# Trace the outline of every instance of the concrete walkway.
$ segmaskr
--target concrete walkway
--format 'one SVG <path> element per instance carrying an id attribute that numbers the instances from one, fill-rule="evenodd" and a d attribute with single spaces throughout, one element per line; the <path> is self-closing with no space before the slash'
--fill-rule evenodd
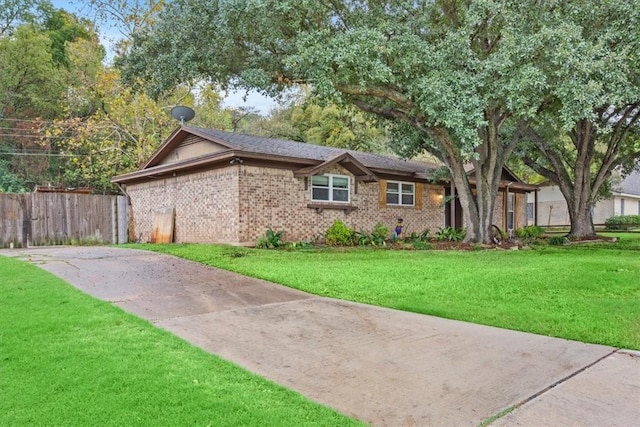
<path id="1" fill-rule="evenodd" d="M 0 251 L 0 255 L 16 257 L 30 261 L 95 297 L 106 300 L 157 325 L 204 349 L 344 413 L 376 426 L 473 426 L 494 418 L 493 425 L 506 426 L 580 425 L 603 426 L 637 426 L 640 419 L 640 354 L 607 347 L 546 337 L 312 296 L 295 290 L 164 255 L 135 250 L 99 247 L 56 247 Z"/>

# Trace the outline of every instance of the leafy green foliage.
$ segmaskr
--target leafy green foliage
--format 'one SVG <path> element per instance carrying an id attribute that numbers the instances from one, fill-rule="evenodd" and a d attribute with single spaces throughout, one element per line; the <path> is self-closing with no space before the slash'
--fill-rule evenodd
<path id="1" fill-rule="evenodd" d="M 569 241 L 566 236 L 553 236 L 549 238 L 549 244 L 555 246 L 559 246 L 566 245 L 570 242 Z"/>
<path id="2" fill-rule="evenodd" d="M 278 248 L 284 246 L 282 239 L 284 232 L 283 230 L 278 231 L 274 231 L 270 226 L 264 235 L 266 236 L 260 238 L 257 243 L 257 247 L 261 249 L 267 249 Z"/>
<path id="3" fill-rule="evenodd" d="M 449 227 L 439 228 L 435 234 L 435 239 L 438 241 L 449 241 L 454 242 L 461 241 L 465 238 L 466 230 L 463 228 L 455 229 L 455 228 L 448 226 Z"/>
<path id="4" fill-rule="evenodd" d="M 382 223 L 377 223 L 374 227 L 371 234 L 372 242 L 377 245 L 383 245 L 388 236 L 388 228 L 381 224 Z"/>
<path id="5" fill-rule="evenodd" d="M 606 219 L 605 222 L 606 228 L 609 230 L 628 230 L 634 228 L 640 228 L 640 215 L 626 215 L 622 216 L 613 216 Z"/>
<path id="6" fill-rule="evenodd" d="M 545 232 L 543 228 L 538 226 L 533 225 L 529 225 L 524 227 L 516 229 L 515 233 L 518 238 L 525 239 L 535 239 L 541 237 Z"/>
<path id="7" fill-rule="evenodd" d="M 551 10 L 539 10 L 541 19 L 552 29 L 544 32 L 546 43 L 553 42 L 555 47 L 540 52 L 539 67 L 549 85 L 548 103 L 523 132 L 523 141 L 516 151 L 526 164 L 546 180 L 558 185 L 567 202 L 571 224 L 570 236 L 575 237 L 596 236 L 589 207 L 606 191 L 607 183 L 613 171 L 619 168 L 627 171 L 635 167 L 640 156 L 640 36 L 637 31 L 629 32 L 624 28 L 636 28 L 640 22 L 640 0 L 622 2 L 586 2 L 578 6 L 572 2 L 562 2 Z"/>
<path id="8" fill-rule="evenodd" d="M 352 240 L 353 244 L 360 246 L 367 246 L 371 244 L 372 242 L 372 236 L 364 231 L 362 229 L 361 231 L 353 233 Z"/>
<path id="9" fill-rule="evenodd" d="M 328 228 L 325 234 L 325 241 L 327 245 L 334 246 L 350 246 L 353 242 L 353 236 L 354 232 L 350 228 L 346 226 L 342 220 L 336 219 L 332 225 Z"/>
<path id="10" fill-rule="evenodd" d="M 276 232 L 269 228 L 266 233 L 266 235 L 268 242 L 271 247 L 276 248 L 282 246 L 282 237 L 284 233 L 285 232 L 281 230 Z"/>
<path id="11" fill-rule="evenodd" d="M 249 0 L 211 4 L 203 0 L 188 2 L 170 2 L 153 27 L 137 34 L 131 51 L 118 62 L 130 82 L 143 81 L 151 92 L 158 95 L 184 81 L 204 79 L 274 94 L 294 84 L 312 84 L 314 93 L 326 100 L 349 104 L 389 122 L 398 151 L 412 154 L 427 151 L 447 165 L 458 190 L 469 223 L 466 240 L 487 241 L 502 166 L 522 137 L 520 130 L 562 94 L 580 97 L 581 93 L 567 77 L 581 64 L 580 16 L 590 13 L 591 4 L 571 2 L 566 14 L 557 14 L 555 2 L 542 4 L 533 0 L 514 2 L 479 1 L 465 2 L 412 2 L 389 0 L 381 3 L 337 1 L 328 3 L 306 2 L 301 6 L 297 0 Z M 625 19 L 632 15 L 615 13 L 616 2 L 607 3 L 610 14 L 597 28 L 634 28 Z M 486 183 L 473 190 L 464 165 L 472 162 L 478 180 Z M 568 117 L 577 112 L 565 107 L 559 114 Z M 595 85 L 607 75 L 600 66 Z M 215 51 L 215 59 L 201 53 Z M 626 9 L 639 8 L 636 0 Z M 329 133 L 319 129 L 325 141 Z M 205 10 L 209 19 L 200 19 Z"/>
<path id="12" fill-rule="evenodd" d="M 8 170 L 7 163 L 6 161 L 0 159 L 0 193 L 4 192 L 7 193 L 18 193 L 27 191 L 27 189 L 23 187 L 23 183 L 21 182 L 20 178 Z"/>
<path id="13" fill-rule="evenodd" d="M 427 250 L 432 249 L 433 245 L 429 242 L 431 238 L 430 228 L 426 228 L 420 233 L 413 232 L 405 238 L 405 242 L 410 243 L 414 249 L 421 250 Z"/>

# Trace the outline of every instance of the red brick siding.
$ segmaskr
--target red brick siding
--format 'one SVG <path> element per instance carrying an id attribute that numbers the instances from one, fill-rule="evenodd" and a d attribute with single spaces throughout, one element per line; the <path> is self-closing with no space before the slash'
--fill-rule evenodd
<path id="1" fill-rule="evenodd" d="M 138 240 L 145 242 L 149 240 L 155 210 L 166 207 L 175 207 L 175 225 L 174 242 L 231 243 L 238 243 L 239 218 L 238 205 L 238 167 L 228 167 L 226 168 L 213 170 L 129 185 L 127 191 L 131 198 L 135 235 Z"/>
<path id="2" fill-rule="evenodd" d="M 439 206 L 442 187 L 423 184 L 422 209 L 411 207 L 379 207 L 378 196 L 379 183 L 358 183 L 358 193 L 355 195 L 355 181 L 353 176 L 341 167 L 336 166 L 325 172 L 328 173 L 351 176 L 351 205 L 358 207 L 348 214 L 341 210 L 326 209 L 320 212 L 306 206 L 312 202 L 310 180 L 305 191 L 304 178 L 295 178 L 292 171 L 242 165 L 240 175 L 240 199 L 241 225 L 240 230 L 241 242 L 254 243 L 270 228 L 285 231 L 285 239 L 290 241 L 309 240 L 323 236 L 327 228 L 337 219 L 341 219 L 350 227 L 356 230 L 362 229 L 370 232 L 378 221 L 391 230 L 395 228 L 397 218 L 403 218 L 406 232 L 419 232 L 428 227 L 434 230 L 442 224 L 442 210 Z"/>

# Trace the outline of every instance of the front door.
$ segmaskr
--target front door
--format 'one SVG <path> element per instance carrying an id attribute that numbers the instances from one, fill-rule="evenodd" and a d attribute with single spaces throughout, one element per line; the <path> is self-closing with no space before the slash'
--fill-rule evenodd
<path id="1" fill-rule="evenodd" d="M 445 208 L 444 212 L 445 216 L 445 227 L 461 228 L 463 227 L 462 212 L 462 207 L 457 192 L 458 191 L 454 191 L 454 198 L 451 197 L 451 190 L 449 187 L 445 187 Z"/>

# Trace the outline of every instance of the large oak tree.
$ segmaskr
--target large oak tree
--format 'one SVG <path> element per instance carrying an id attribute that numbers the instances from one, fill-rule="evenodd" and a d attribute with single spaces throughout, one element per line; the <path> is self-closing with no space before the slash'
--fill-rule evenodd
<path id="1" fill-rule="evenodd" d="M 433 1 L 398 0 L 374 1 L 239 0 L 232 1 L 175 0 L 168 4 L 158 20 L 144 31 L 137 33 L 130 51 L 120 62 L 128 79 L 142 78 L 153 92 L 160 93 L 185 81 L 202 79 L 273 93 L 295 83 L 311 84 L 317 95 L 347 102 L 395 123 L 397 138 L 437 156 L 449 169 L 463 206 L 468 240 L 488 242 L 502 167 L 534 118 L 552 104 L 545 53 L 563 33 L 547 23 L 560 1 L 437 0 Z M 465 168 L 471 162 L 476 172 L 473 189 Z M 590 2 L 568 2 L 578 9 L 587 10 Z"/>
<path id="2" fill-rule="evenodd" d="M 524 132 L 526 144 L 519 147 L 518 152 L 526 164 L 549 181 L 557 185 L 567 202 L 571 224 L 570 237 L 579 238 L 595 235 L 591 209 L 614 169 L 628 171 L 637 166 L 640 155 L 640 30 L 640 2 L 634 1 L 618 2 L 597 1 L 579 9 L 571 2 L 559 2 L 554 9 L 546 11 L 544 20 L 561 36 L 555 39 L 554 48 L 545 50 L 540 62 L 549 86 L 549 105 Z"/>

